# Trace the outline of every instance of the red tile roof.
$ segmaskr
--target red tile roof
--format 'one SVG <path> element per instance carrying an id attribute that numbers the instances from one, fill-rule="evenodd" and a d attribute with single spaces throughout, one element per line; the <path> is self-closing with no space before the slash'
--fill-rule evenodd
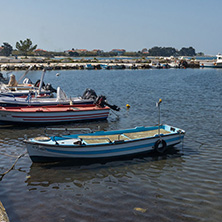
<path id="1" fill-rule="evenodd" d="M 37 49 L 33 51 L 37 52 L 48 52 L 46 50 L 40 49 Z"/>

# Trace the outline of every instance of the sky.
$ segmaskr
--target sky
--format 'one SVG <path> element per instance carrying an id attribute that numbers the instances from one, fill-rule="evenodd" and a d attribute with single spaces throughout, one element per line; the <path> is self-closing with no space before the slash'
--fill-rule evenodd
<path id="1" fill-rule="evenodd" d="M 222 0 L 7 0 L 0 0 L 1 11 L 0 16 L 0 45 L 7 41 L 15 49 L 16 42 L 30 38 L 34 45 L 37 44 L 37 48 L 52 51 L 63 51 L 71 49 L 85 49 L 89 50 L 98 49 L 106 51 L 110 51 L 113 49 L 124 49 L 127 51 L 140 51 L 145 48 L 149 49 L 155 46 L 162 47 L 172 47 L 179 50 L 183 47 L 192 47 L 198 52 L 202 52 L 207 55 L 215 55 L 222 52 L 222 22 Z"/>

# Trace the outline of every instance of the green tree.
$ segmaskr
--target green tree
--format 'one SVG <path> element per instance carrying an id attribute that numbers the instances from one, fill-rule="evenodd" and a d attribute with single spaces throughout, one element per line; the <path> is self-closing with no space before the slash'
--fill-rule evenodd
<path id="1" fill-rule="evenodd" d="M 156 46 L 148 50 L 150 56 L 172 56 L 176 55 L 177 52 L 175 48 L 169 47 L 158 47 Z"/>
<path id="2" fill-rule="evenodd" d="M 12 52 L 13 48 L 12 47 L 9 43 L 4 42 L 2 46 L 3 48 L 1 51 L 1 55 L 6 56 L 10 56 Z"/>
<path id="3" fill-rule="evenodd" d="M 70 51 L 68 52 L 69 56 L 75 57 L 74 56 L 78 57 L 79 55 L 79 53 L 75 51 Z"/>
<path id="4" fill-rule="evenodd" d="M 27 55 L 29 53 L 33 52 L 37 47 L 37 45 L 32 46 L 32 42 L 31 40 L 27 38 L 27 39 L 23 41 L 21 40 L 18 42 L 16 42 L 16 47 L 18 50 L 20 52 L 25 55 Z"/>
<path id="5" fill-rule="evenodd" d="M 181 50 L 179 51 L 179 55 L 184 56 L 195 56 L 196 54 L 195 49 L 192 47 L 186 48 L 185 47 L 181 48 Z"/>

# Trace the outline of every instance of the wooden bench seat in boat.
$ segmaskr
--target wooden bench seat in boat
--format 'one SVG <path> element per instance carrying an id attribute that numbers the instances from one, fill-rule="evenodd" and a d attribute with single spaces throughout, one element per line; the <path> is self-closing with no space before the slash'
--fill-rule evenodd
<path id="1" fill-rule="evenodd" d="M 88 136 L 81 136 L 80 139 L 84 140 L 85 143 L 88 144 L 105 143 L 110 142 L 110 143 L 114 142 L 131 140 L 134 139 L 138 139 L 142 138 L 151 137 L 157 134 L 158 134 L 158 129 L 156 130 L 146 131 L 140 132 L 126 133 L 122 134 L 106 135 Z M 160 129 L 160 134 L 168 134 L 169 132 L 163 129 Z"/>
<path id="2" fill-rule="evenodd" d="M 128 138 L 122 134 L 116 134 L 114 135 L 104 135 L 98 136 L 100 135 L 96 136 L 81 136 L 80 138 L 86 142 L 88 144 L 101 143 L 105 143 L 110 142 L 110 143 L 114 141 L 123 140 L 123 141 L 128 140 L 130 139 Z"/>
<path id="3" fill-rule="evenodd" d="M 142 138 L 151 137 L 157 134 L 158 134 L 158 129 L 154 130 L 152 130 L 139 132 L 127 133 L 123 134 L 126 136 L 130 138 L 131 139 L 138 139 Z M 170 132 L 163 129 L 160 129 L 160 134 L 166 134 L 170 133 Z"/>

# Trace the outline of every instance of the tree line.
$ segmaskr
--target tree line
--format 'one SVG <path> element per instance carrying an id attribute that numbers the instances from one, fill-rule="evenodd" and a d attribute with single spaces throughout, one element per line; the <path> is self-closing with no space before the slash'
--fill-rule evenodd
<path id="1" fill-rule="evenodd" d="M 37 53 L 34 51 L 37 49 L 37 45 L 33 45 L 32 40 L 27 38 L 25 41 L 21 40 L 17 42 L 16 43 L 16 49 L 13 49 L 13 48 L 9 43 L 5 42 L 3 43 L 0 51 L 0 55 L 3 56 L 33 56 L 35 55 L 52 57 L 55 56 L 70 56 L 74 57 L 85 56 L 93 56 L 110 57 L 120 55 L 120 54 L 110 51 L 112 52 L 105 52 L 101 50 L 97 51 L 91 51 L 79 52 L 71 50 L 67 52 L 51 52 L 42 50 Z M 194 48 L 190 47 L 186 48 L 184 47 L 179 50 L 176 49 L 172 47 L 158 47 L 156 46 L 148 50 L 145 48 L 140 51 L 136 52 L 127 52 L 127 51 L 122 53 L 121 56 L 129 56 L 133 57 L 146 56 L 167 56 L 165 57 L 174 56 L 195 56 L 197 55 Z M 205 55 L 202 53 L 198 53 L 198 55 Z"/>
<path id="2" fill-rule="evenodd" d="M 152 56 L 196 56 L 196 53 L 194 48 L 192 47 L 186 48 L 184 47 L 179 50 L 174 49 L 176 48 L 168 47 L 156 47 L 158 46 L 154 47 L 148 50 L 148 54 Z"/>

